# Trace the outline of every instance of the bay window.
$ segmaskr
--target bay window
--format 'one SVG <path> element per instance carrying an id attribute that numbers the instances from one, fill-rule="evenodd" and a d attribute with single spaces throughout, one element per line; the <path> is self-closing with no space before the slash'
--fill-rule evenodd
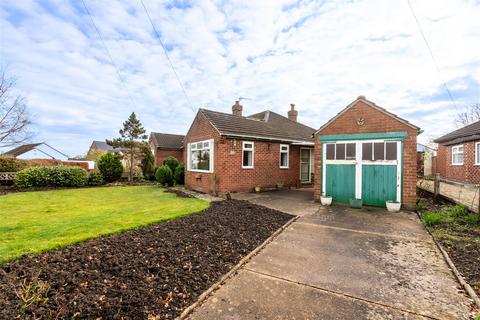
<path id="1" fill-rule="evenodd" d="M 213 147 L 214 143 L 213 140 L 206 140 L 204 141 L 196 142 L 188 144 L 188 157 L 187 162 L 189 171 L 207 172 L 213 172 Z"/>

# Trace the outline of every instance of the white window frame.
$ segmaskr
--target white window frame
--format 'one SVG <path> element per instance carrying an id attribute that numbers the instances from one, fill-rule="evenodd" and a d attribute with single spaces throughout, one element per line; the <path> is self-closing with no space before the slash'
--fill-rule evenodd
<path id="1" fill-rule="evenodd" d="M 280 154 L 279 161 L 279 168 L 282 169 L 289 169 L 289 145 L 285 144 L 280 144 L 280 149 L 279 156 Z M 282 166 L 282 154 L 285 153 L 287 154 L 286 160 L 287 158 L 286 166 Z M 286 147 L 286 150 L 282 150 L 283 147 Z"/>
<path id="2" fill-rule="evenodd" d="M 253 169 L 254 167 L 254 142 L 247 141 L 243 141 L 242 144 L 242 169 Z M 244 166 L 244 151 L 251 151 L 252 153 L 252 165 L 250 166 Z M 247 144 L 251 144 L 253 146 L 250 148 L 245 148 L 246 143 Z"/>
<path id="3" fill-rule="evenodd" d="M 187 144 L 187 171 L 193 172 L 212 173 L 214 170 L 214 140 L 212 139 L 208 139 L 210 140 L 205 140 L 192 142 Z M 191 167 L 191 146 L 194 144 L 200 143 L 204 143 L 207 142 L 209 143 L 210 158 L 209 161 L 209 170 L 193 169 Z"/>
<path id="4" fill-rule="evenodd" d="M 454 163 L 454 155 L 461 154 L 462 154 L 464 158 L 464 145 L 456 145 L 451 147 L 451 162 L 452 166 L 460 166 L 464 164 L 464 162 L 465 158 L 461 163 Z M 459 149 L 457 148 L 462 148 L 462 152 L 454 151 L 455 149 Z"/>
<path id="5" fill-rule="evenodd" d="M 480 142 L 476 142 L 475 145 L 475 165 L 480 165 L 480 155 L 478 151 L 478 145 L 480 145 Z"/>

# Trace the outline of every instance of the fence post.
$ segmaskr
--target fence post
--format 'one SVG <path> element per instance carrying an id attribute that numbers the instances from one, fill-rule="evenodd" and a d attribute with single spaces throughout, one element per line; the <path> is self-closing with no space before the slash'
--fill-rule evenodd
<path id="1" fill-rule="evenodd" d="M 440 190 L 440 174 L 438 173 L 435 174 L 434 187 L 434 198 L 436 199 L 438 197 Z"/>

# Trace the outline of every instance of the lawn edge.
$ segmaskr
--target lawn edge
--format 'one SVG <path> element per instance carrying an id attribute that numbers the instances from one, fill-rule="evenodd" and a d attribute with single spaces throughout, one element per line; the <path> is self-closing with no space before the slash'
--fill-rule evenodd
<path id="1" fill-rule="evenodd" d="M 429 234 L 437 247 L 441 252 L 444 259 L 447 263 L 450 269 L 458 281 L 462 286 L 473 301 L 479 312 L 480 310 L 480 299 L 470 285 L 466 281 L 460 273 L 456 267 L 446 251 L 441 244 L 435 237 L 427 226 L 426 226 L 422 223 Z M 418 216 L 422 222 L 422 220 L 420 215 L 417 211 Z"/>
<path id="2" fill-rule="evenodd" d="M 201 294 L 196 301 L 184 310 L 175 320 L 183 320 L 187 318 L 192 312 L 206 300 L 217 290 L 230 278 L 252 258 L 256 255 L 278 236 L 282 232 L 289 226 L 301 216 L 295 216 L 288 221 L 282 226 L 278 229 L 261 244 L 238 262 L 233 268 L 220 278 L 220 280 L 215 283 L 208 289 Z"/>

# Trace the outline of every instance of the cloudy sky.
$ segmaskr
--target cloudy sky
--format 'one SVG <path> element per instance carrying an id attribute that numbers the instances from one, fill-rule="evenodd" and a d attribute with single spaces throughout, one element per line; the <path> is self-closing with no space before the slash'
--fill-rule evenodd
<path id="1" fill-rule="evenodd" d="M 134 110 L 148 131 L 168 132 L 182 134 L 187 131 L 197 108 L 204 107 L 228 113 L 237 97 L 248 97 L 242 103 L 247 114 L 267 109 L 286 114 L 291 102 L 297 105 L 300 121 L 317 128 L 358 96 L 362 95 L 423 128 L 426 132 L 418 139 L 425 141 L 455 128 L 453 117 L 457 110 L 480 101 L 480 1 L 456 0 L 410 0 L 419 20 L 435 58 L 434 63 L 412 15 L 407 0 L 289 1 L 280 0 L 262 1 L 177 1 L 143 0 L 146 6 L 188 95 L 191 105 L 185 97 L 139 0 L 105 1 L 84 0 L 113 60 L 113 64 L 81 0 L 1 0 L 0 5 L 0 63 L 8 75 L 17 77 L 17 90 L 25 96 L 35 123 L 36 141 L 45 141 L 72 156 L 85 153 L 92 141 L 115 137 L 122 123 Z M 453 102 L 449 97 L 442 80 L 452 93 Z"/>

